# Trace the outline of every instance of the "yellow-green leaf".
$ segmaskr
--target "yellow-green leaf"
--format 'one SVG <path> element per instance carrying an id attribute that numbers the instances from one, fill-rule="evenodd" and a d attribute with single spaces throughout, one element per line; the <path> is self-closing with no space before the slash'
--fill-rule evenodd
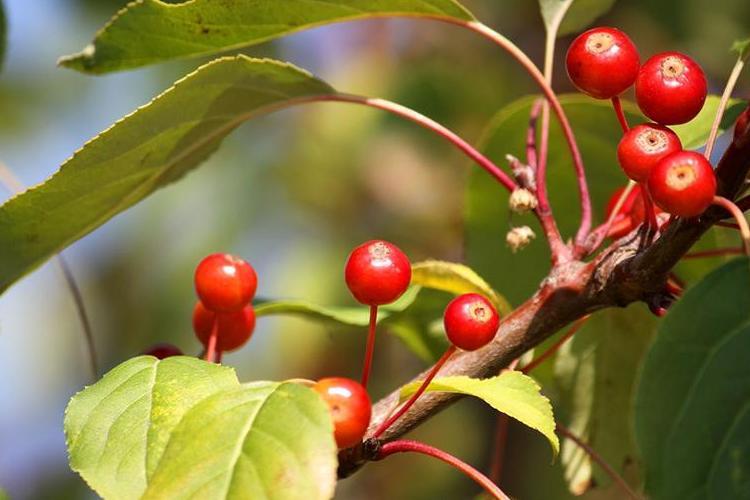
<path id="1" fill-rule="evenodd" d="M 472 269 L 462 264 L 436 260 L 429 260 L 417 263 L 412 266 L 412 283 L 426 287 L 448 292 L 453 294 L 478 293 L 488 298 L 497 307 L 501 314 L 505 315 L 511 313 L 511 308 L 506 299 L 492 288 L 487 282 Z"/>
<path id="2" fill-rule="evenodd" d="M 555 431 L 555 422 L 551 405 L 548 399 L 541 394 L 539 385 L 530 377 L 516 371 L 505 371 L 499 375 L 488 379 L 476 379 L 464 376 L 455 376 L 438 378 L 432 381 L 427 388 L 427 392 L 448 392 L 473 396 L 483 400 L 495 409 L 542 433 L 548 440 L 556 456 L 559 451 L 559 441 Z M 403 387 L 401 393 L 402 400 L 415 392 L 419 386 L 419 381 Z"/>

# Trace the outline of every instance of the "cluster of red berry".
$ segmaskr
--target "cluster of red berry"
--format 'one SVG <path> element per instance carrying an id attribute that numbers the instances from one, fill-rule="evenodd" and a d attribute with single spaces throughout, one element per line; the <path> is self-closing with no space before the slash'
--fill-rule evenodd
<path id="1" fill-rule="evenodd" d="M 311 387 L 319 393 L 330 409 L 338 447 L 342 449 L 352 447 L 362 440 L 370 424 L 371 402 L 366 387 L 372 360 L 378 306 L 392 303 L 404 294 L 411 282 L 412 271 L 409 259 L 398 247 L 386 241 L 373 240 L 356 247 L 350 254 L 345 267 L 345 282 L 357 301 L 371 308 L 369 333 L 361 383 L 348 378 L 334 377 L 320 379 Z M 257 289 L 257 276 L 252 266 L 242 259 L 228 254 L 212 254 L 202 260 L 196 268 L 195 286 L 199 299 L 193 311 L 193 326 L 196 335 L 204 347 L 206 360 L 220 362 L 222 352 L 238 349 L 250 339 L 255 326 L 255 314 L 251 302 Z M 499 326 L 499 315 L 491 302 L 481 295 L 469 293 L 457 297 L 449 303 L 444 312 L 444 323 L 446 334 L 452 345 L 443 358 L 443 362 L 458 348 L 465 350 L 477 350 L 493 340 Z M 378 429 L 378 434 L 405 412 L 421 393 L 440 367 L 440 362 L 419 391 Z M 154 347 L 145 353 L 161 359 L 182 354 L 178 348 L 165 344 Z"/>
<path id="2" fill-rule="evenodd" d="M 667 126 L 688 122 L 700 112 L 706 99 L 707 83 L 704 72 L 696 62 L 686 55 L 676 52 L 665 52 L 654 55 L 642 65 L 636 46 L 626 34 L 614 28 L 600 27 L 585 32 L 574 40 L 567 53 L 566 64 L 569 77 L 579 90 L 597 99 L 612 99 L 617 111 L 619 107 L 619 95 L 635 84 L 636 102 L 643 114 L 653 121 L 628 128 L 620 109 L 619 113 L 625 132 L 618 146 L 617 155 L 620 166 L 628 177 L 639 184 L 622 205 L 617 226 L 610 232 L 610 236 L 622 236 L 653 215 L 652 200 L 660 209 L 674 216 L 691 217 L 701 215 L 713 201 L 716 193 L 716 180 L 711 164 L 704 156 L 696 152 L 683 150 L 679 137 Z"/>

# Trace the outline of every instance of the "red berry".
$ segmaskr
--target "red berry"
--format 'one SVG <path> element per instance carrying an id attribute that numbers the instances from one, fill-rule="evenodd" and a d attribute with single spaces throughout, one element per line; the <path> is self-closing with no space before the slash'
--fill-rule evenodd
<path id="1" fill-rule="evenodd" d="M 471 351 L 481 348 L 490 342 L 494 337 L 499 326 L 499 316 L 494 306 L 482 295 L 469 293 L 457 297 L 450 302 L 444 311 L 444 326 L 448 337 L 452 344 L 461 349 Z"/>
<path id="2" fill-rule="evenodd" d="M 737 119 L 735 124 L 734 133 L 734 140 L 736 141 L 747 131 L 748 125 L 750 122 L 750 106 L 748 106 L 740 115 Z"/>
<path id="3" fill-rule="evenodd" d="M 686 55 L 676 52 L 663 52 L 652 57 L 641 67 L 636 80 L 636 98 L 641 111 L 652 120 L 659 123 L 668 125 L 688 122 L 698 114 L 702 108 L 707 94 L 707 82 L 704 72 L 696 62 Z"/>
<path id="4" fill-rule="evenodd" d="M 382 240 L 371 240 L 355 248 L 349 256 L 345 268 L 345 279 L 348 287 L 356 300 L 363 304 L 370 305 L 381 305 L 391 303 L 400 297 L 407 289 L 411 280 L 411 265 L 406 255 L 397 246 Z"/>
<path id="5" fill-rule="evenodd" d="M 681 151 L 670 155 L 660 161 L 653 169 L 648 179 L 648 189 L 654 202 L 666 212 L 677 216 L 690 217 L 700 215 L 712 202 L 716 192 L 716 179 L 710 163 L 701 154 L 690 151 Z"/>
<path id="6" fill-rule="evenodd" d="M 638 182 L 645 182 L 651 169 L 664 157 L 672 153 L 682 150 L 682 145 L 678 136 L 668 128 L 657 124 L 650 123 L 637 125 L 624 134 L 618 146 L 617 153 L 619 164 L 627 176 L 631 179 Z"/>
<path id="7" fill-rule="evenodd" d="M 627 35 L 618 29 L 606 27 L 599 27 L 588 30 L 577 37 L 569 47 L 566 58 L 566 66 L 569 77 L 575 86 L 583 92 L 597 99 L 609 99 L 622 93 L 634 83 L 637 75 L 640 63 L 639 55 L 636 47 Z"/>
<path id="8" fill-rule="evenodd" d="M 208 310 L 200 301 L 195 304 L 192 318 L 194 331 L 203 345 L 207 346 L 213 329 L 214 321 L 218 321 L 217 343 L 216 349 L 220 351 L 231 351 L 237 349 L 246 343 L 252 335 L 255 325 L 255 315 L 253 307 L 249 305 L 238 311 L 218 313 Z"/>
<path id="9" fill-rule="evenodd" d="M 224 312 L 239 311 L 250 302 L 254 295 L 257 287 L 257 275 L 251 265 L 242 259 L 228 254 L 217 253 L 208 256 L 200 262 L 195 271 L 195 282 L 196 292 L 206 308 L 216 312 Z"/>
<path id="10" fill-rule="evenodd" d="M 177 347 L 172 344 L 166 343 L 161 343 L 152 346 L 141 354 L 154 356 L 158 359 L 163 359 L 174 356 L 178 356 L 183 355 L 183 352 Z"/>
<path id="11" fill-rule="evenodd" d="M 351 379 L 335 377 L 321 379 L 312 387 L 320 395 L 329 407 L 334 426 L 334 434 L 337 445 L 341 449 L 349 448 L 361 442 L 369 426 L 371 415 L 371 403 L 367 392 L 362 385 Z"/>

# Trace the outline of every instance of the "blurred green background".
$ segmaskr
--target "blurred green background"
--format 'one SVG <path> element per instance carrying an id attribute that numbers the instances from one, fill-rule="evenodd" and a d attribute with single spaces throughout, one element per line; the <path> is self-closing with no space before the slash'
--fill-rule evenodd
<path id="1" fill-rule="evenodd" d="M 327 304 L 353 304 L 343 283 L 343 263 L 351 247 L 376 236 L 396 242 L 415 261 L 430 258 L 463 261 L 463 199 L 468 163 L 460 154 L 422 130 L 376 111 L 337 104 L 318 104 L 258 119 L 242 126 L 202 168 L 105 225 L 65 251 L 81 285 L 91 315 L 103 368 L 110 368 L 157 342 L 173 342 L 190 354 L 200 350 L 189 325 L 193 302 L 192 273 L 195 265 L 205 254 L 223 250 L 243 256 L 259 270 L 259 294 L 268 297 L 301 298 Z M 124 1 L 84 0 L 6 0 L 10 49 L 0 79 L 0 158 L 29 186 L 44 180 L 83 143 L 199 65 L 202 61 L 177 62 L 137 71 L 94 78 L 55 67 L 56 57 L 81 49 Z M 347 92 L 385 97 L 417 109 L 476 143 L 493 114 L 507 103 L 536 89 L 505 53 L 474 35 L 442 24 L 403 20 L 361 22 L 320 28 L 245 51 L 250 54 L 292 61 Z M 48 264 L 0 297 L 0 486 L 17 499 L 94 497 L 67 467 L 61 415 L 68 398 L 89 381 L 79 324 L 71 301 L 54 266 Z M 707 71 L 713 93 L 720 92 L 735 57 L 727 50 L 733 40 L 750 33 L 750 4 L 745 0 L 621 0 L 599 23 L 619 27 L 634 37 L 643 58 L 663 50 L 681 50 L 695 57 Z M 263 318 L 249 346 L 224 358 L 246 380 L 357 374 L 365 332 L 296 318 Z M 369 467 L 338 485 L 338 499 L 427 498 L 472 498 L 477 487 L 443 465 L 425 458 L 399 456 Z M 568 498 L 558 463 L 551 464 L 547 445 L 540 436 L 511 423 L 502 487 L 511 495 L 525 499 Z M 489 467 L 496 416 L 482 402 L 465 401 L 451 407 L 413 434 L 478 466 Z M 544 38 L 537 3 L 531 0 L 465 0 L 465 4 L 481 19 L 510 38 L 540 62 Z M 375 365 L 374 396 L 383 394 L 425 366 L 393 336 L 380 335 Z M 554 85 L 559 92 L 572 90 L 560 62 L 570 37 L 560 39 Z M 492 283 L 512 297 L 515 283 L 503 283 L 500 268 Z M 741 78 L 737 95 L 750 98 L 750 77 Z M 593 491 L 587 498 L 618 498 L 616 491 Z M 593 184 L 597 168 L 617 168 L 613 165 L 588 166 Z"/>

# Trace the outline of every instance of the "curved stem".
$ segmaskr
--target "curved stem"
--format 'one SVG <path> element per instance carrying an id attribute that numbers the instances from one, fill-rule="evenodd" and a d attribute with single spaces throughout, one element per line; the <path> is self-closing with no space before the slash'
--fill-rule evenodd
<path id="1" fill-rule="evenodd" d="M 729 77 L 721 98 L 719 106 L 715 115 L 706 145 L 705 156 L 709 160 L 715 144 L 716 139 L 718 135 L 718 130 L 729 99 L 731 95 L 745 63 L 744 59 L 740 55 Z"/>
<path id="2" fill-rule="evenodd" d="M 517 188 L 515 181 L 491 161 L 458 135 L 439 123 L 409 108 L 387 100 L 378 98 L 371 98 L 346 94 L 332 94 L 311 97 L 310 101 L 344 102 L 362 105 L 386 111 L 406 119 L 420 126 L 433 132 L 449 141 L 486 171 L 510 192 Z"/>
<path id="3" fill-rule="evenodd" d="M 746 254 L 750 257 L 750 227 L 741 210 L 729 199 L 719 196 L 715 196 L 713 202 L 714 204 L 723 208 L 732 214 L 740 228 L 740 232 L 743 242 L 743 247 Z"/>
<path id="4" fill-rule="evenodd" d="M 565 427 L 558 423 L 556 427 L 557 432 L 563 436 L 569 439 L 573 442 L 589 455 L 591 459 L 595 461 L 618 485 L 629 498 L 636 500 L 641 500 L 641 497 L 633 491 L 627 483 L 596 451 Z"/>
<path id="5" fill-rule="evenodd" d="M 495 499 L 504 500 L 509 500 L 509 497 L 502 492 L 499 487 L 475 468 L 446 452 L 420 442 L 409 440 L 397 440 L 382 445 L 376 458 L 380 460 L 397 453 L 412 452 L 419 453 L 436 458 L 450 465 L 464 474 L 473 480 Z"/>
<path id="6" fill-rule="evenodd" d="M 548 101 L 559 121 L 565 138 L 571 153 L 578 183 L 581 207 L 581 223 L 575 238 L 576 245 L 580 248 L 583 244 L 590 230 L 592 215 L 591 202 L 582 159 L 571 125 L 556 95 L 544 76 L 526 54 L 508 39 L 480 22 L 474 21 L 469 22 L 445 18 L 445 22 L 462 26 L 474 31 L 500 46 L 516 59 L 535 81 Z M 543 172 L 537 179 L 539 185 L 544 184 L 545 177 Z"/>
<path id="7" fill-rule="evenodd" d="M 630 127 L 625 116 L 619 96 L 615 96 L 611 98 L 612 104 L 619 123 L 624 133 L 628 132 Z"/>
<path id="8" fill-rule="evenodd" d="M 66 260 L 60 252 L 56 257 L 56 261 L 60 270 L 69 292 L 73 300 L 82 329 L 88 357 L 89 367 L 93 381 L 98 380 L 98 368 L 97 355 L 93 331 L 81 292 L 76 279 Z M 9 167 L 0 161 L 0 184 L 5 185 L 9 192 L 16 194 L 22 192 L 25 188 Z"/>
<path id="9" fill-rule="evenodd" d="M 713 257 L 721 256 L 734 255 L 739 255 L 744 253 L 744 249 L 740 248 L 721 248 L 709 250 L 693 252 L 685 254 L 682 259 L 693 259 Z"/>
<path id="10" fill-rule="evenodd" d="M 422 382 L 420 386 L 417 390 L 401 408 L 387 419 L 377 428 L 373 434 L 373 438 L 377 438 L 384 432 L 395 422 L 410 409 L 417 400 L 425 391 L 440 369 L 450 357 L 450 356 L 456 352 L 456 347 L 451 345 L 436 363 Z"/>
<path id="11" fill-rule="evenodd" d="M 205 357 L 204 359 L 209 362 L 214 362 L 216 357 L 216 349 L 218 337 L 218 320 L 219 319 L 215 318 L 213 323 L 211 332 L 207 346 L 206 345 Z"/>
<path id="12" fill-rule="evenodd" d="M 525 374 L 527 374 L 534 369 L 543 363 L 558 351 L 560 347 L 572 337 L 576 333 L 580 330 L 590 317 L 590 315 L 587 315 L 576 321 L 560 339 L 538 357 L 534 359 L 525 366 L 520 369 Z"/>
<path id="13" fill-rule="evenodd" d="M 372 305 L 370 308 L 369 323 L 365 354 L 363 364 L 363 371 L 361 380 L 361 384 L 366 390 L 369 379 L 374 351 L 376 333 L 378 305 Z"/>

